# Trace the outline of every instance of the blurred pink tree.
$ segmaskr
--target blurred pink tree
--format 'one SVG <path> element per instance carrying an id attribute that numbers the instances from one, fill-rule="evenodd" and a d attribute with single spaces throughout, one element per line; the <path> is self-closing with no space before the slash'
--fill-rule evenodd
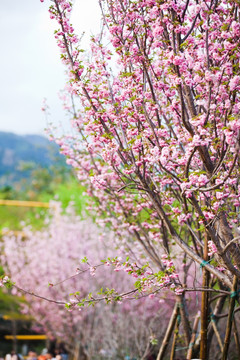
<path id="1" fill-rule="evenodd" d="M 164 312 L 157 298 L 151 299 L 147 297 L 137 300 L 127 300 L 120 304 L 118 300 L 114 298 L 116 291 L 112 292 L 113 288 L 123 293 L 135 283 L 126 272 L 119 272 L 108 266 L 108 261 L 101 262 L 102 259 L 109 258 L 114 251 L 109 249 L 109 243 L 113 243 L 113 235 L 107 231 L 104 242 L 98 228 L 89 220 L 83 220 L 74 214 L 73 210 L 69 207 L 66 214 L 61 214 L 60 209 L 54 211 L 52 218 L 46 219 L 46 228 L 40 231 L 34 232 L 28 227 L 24 228 L 25 237 L 10 235 L 5 235 L 2 243 L 4 249 L 1 261 L 15 285 L 12 289 L 12 294 L 22 294 L 22 288 L 26 296 L 27 303 L 22 306 L 22 312 L 31 315 L 37 323 L 41 325 L 48 336 L 63 341 L 71 353 L 79 351 L 79 359 L 114 359 L 128 355 L 132 357 L 136 356 L 146 359 L 154 349 L 150 342 L 162 338 L 164 329 L 159 332 L 158 325 L 159 316 Z M 85 307 L 80 306 L 84 297 L 87 306 Z M 104 305 L 102 300 L 108 301 L 109 305 Z M 172 307 L 165 304 L 165 310 Z M 102 287 L 101 294 L 98 294 Z"/>

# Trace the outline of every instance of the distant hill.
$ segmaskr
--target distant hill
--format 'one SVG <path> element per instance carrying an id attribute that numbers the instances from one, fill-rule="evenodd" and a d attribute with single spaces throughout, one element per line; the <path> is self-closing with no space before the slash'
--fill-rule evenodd
<path id="1" fill-rule="evenodd" d="M 63 156 L 59 154 L 58 146 L 50 141 L 45 137 L 40 135 L 17 135 L 13 133 L 0 132 L 0 187 L 7 185 L 12 185 L 21 179 L 29 176 L 30 170 L 36 167 L 41 167 L 48 168 L 54 165 L 65 166 L 65 160 Z"/>

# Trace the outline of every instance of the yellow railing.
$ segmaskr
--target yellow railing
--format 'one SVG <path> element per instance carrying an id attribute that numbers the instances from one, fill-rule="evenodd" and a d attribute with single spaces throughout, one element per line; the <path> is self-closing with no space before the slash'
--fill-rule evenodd
<path id="1" fill-rule="evenodd" d="M 6 229 L 2 229 L 4 230 L 0 230 L 0 235 L 4 236 L 5 235 L 11 235 L 23 237 L 27 234 L 23 231 L 12 230 Z"/>
<path id="2" fill-rule="evenodd" d="M 20 340 L 46 340 L 47 338 L 47 336 L 43 334 L 41 335 L 15 335 L 17 336 L 10 335 L 6 335 L 3 337 L 7 340 L 11 340 L 15 339 Z"/>
<path id="3" fill-rule="evenodd" d="M 45 202 L 32 201 L 28 201 L 12 200 L 6 200 L 0 199 L 0 205 L 12 206 L 29 207 L 36 207 L 49 208 L 50 206 L 50 204 Z"/>
<path id="4" fill-rule="evenodd" d="M 8 206 L 27 207 L 33 207 L 50 208 L 50 204 L 46 202 L 33 201 L 29 201 L 15 200 L 0 199 L 0 205 Z M 0 236 L 3 235 L 9 235 L 20 236 L 24 237 L 25 233 L 22 231 L 0 230 Z"/>

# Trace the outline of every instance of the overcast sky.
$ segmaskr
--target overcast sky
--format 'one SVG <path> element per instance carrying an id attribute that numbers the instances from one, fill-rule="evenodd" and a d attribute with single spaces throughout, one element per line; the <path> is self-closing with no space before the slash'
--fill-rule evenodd
<path id="1" fill-rule="evenodd" d="M 65 81 L 64 68 L 60 60 L 59 51 L 54 39 L 53 32 L 56 27 L 55 21 L 49 20 L 48 7 L 51 2 L 47 0 L 43 3 L 38 0 L 29 0 L 25 1 L 14 0 L 2 2 L 0 16 L 0 39 L 1 45 L 0 68 L 0 131 L 7 131 L 22 134 L 43 134 L 47 123 L 41 109 L 43 99 L 45 96 L 50 107 L 51 121 L 58 126 L 61 122 L 64 128 L 67 128 L 67 120 L 61 107 L 61 103 L 58 97 L 59 90 L 63 88 Z M 98 0 L 76 0 L 72 17 L 72 21 L 79 33 L 86 31 L 83 47 L 87 46 L 90 34 L 97 33 L 100 27 L 100 12 L 98 6 Z"/>

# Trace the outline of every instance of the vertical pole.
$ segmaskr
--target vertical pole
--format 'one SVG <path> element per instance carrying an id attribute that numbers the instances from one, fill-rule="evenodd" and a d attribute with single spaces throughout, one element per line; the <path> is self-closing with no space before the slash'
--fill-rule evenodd
<path id="1" fill-rule="evenodd" d="M 239 358 L 240 360 L 240 344 L 238 332 L 237 327 L 236 321 L 234 316 L 233 318 L 234 334 L 235 341 L 238 353 Z"/>
<path id="2" fill-rule="evenodd" d="M 227 360 L 228 351 L 230 342 L 231 331 L 232 327 L 234 312 L 235 301 L 237 296 L 236 289 L 237 291 L 237 278 L 238 277 L 234 276 L 232 290 L 231 299 L 230 297 L 229 311 L 228 315 L 226 331 L 225 336 L 223 349 L 222 360 Z"/>
<path id="3" fill-rule="evenodd" d="M 79 341 L 76 341 L 74 351 L 73 360 L 79 360 L 80 358 L 80 345 L 81 345 Z"/>
<path id="4" fill-rule="evenodd" d="M 202 291 L 202 297 L 201 295 L 202 300 L 201 307 L 201 330 L 200 351 L 200 359 L 203 360 L 207 360 L 208 357 L 207 340 L 208 316 L 209 311 L 208 307 L 208 292 Z M 204 266 L 204 262 L 202 268 L 203 272 L 203 276 L 202 287 L 204 288 L 208 288 L 209 284 L 209 273 Z M 204 251 L 203 258 L 206 263 L 208 260 L 208 235 L 205 233 Z"/>
<path id="5" fill-rule="evenodd" d="M 190 342 L 191 336 L 190 325 L 187 316 L 186 312 L 185 299 L 184 294 L 180 295 L 178 295 L 177 298 L 179 310 L 181 316 L 181 320 L 183 328 L 185 344 L 186 347 L 188 347 Z"/>
<path id="6" fill-rule="evenodd" d="M 200 318 L 200 312 L 198 312 L 195 318 L 193 328 L 192 334 L 188 350 L 187 354 L 187 358 L 185 359 L 190 360 L 191 360 L 193 351 L 193 348 L 195 341 L 198 328 L 198 326 Z"/>
<path id="7" fill-rule="evenodd" d="M 219 346 L 221 350 L 222 353 L 223 351 L 223 346 L 221 338 L 219 332 L 217 328 L 217 326 L 215 322 L 215 321 L 214 317 L 211 321 L 212 321 L 212 325 L 216 336 L 218 341 Z"/>
<path id="8" fill-rule="evenodd" d="M 16 339 L 17 331 L 17 323 L 15 319 L 12 319 L 12 327 L 13 343 L 13 349 L 17 354 L 17 337 Z"/>
<path id="9" fill-rule="evenodd" d="M 226 296 L 223 296 L 218 299 L 212 314 L 212 319 L 214 319 L 215 324 L 217 325 L 219 320 L 219 319 L 217 316 L 221 314 L 223 308 L 226 300 Z M 214 334 L 213 321 L 211 321 L 210 325 L 209 323 L 208 334 L 208 353 L 209 355 L 209 350 L 211 346 L 211 344 L 213 337 Z"/>
<path id="10" fill-rule="evenodd" d="M 170 356 L 170 360 L 174 360 L 175 353 L 176 343 L 179 331 L 180 317 L 180 315 L 178 315 L 177 318 L 177 320 L 175 324 L 176 324 L 175 326 L 174 335 L 173 339 L 171 352 Z"/>
<path id="11" fill-rule="evenodd" d="M 167 349 L 168 344 L 175 325 L 178 314 L 178 304 L 176 301 L 175 306 L 170 319 L 169 322 L 168 327 L 166 331 L 166 333 L 158 353 L 157 360 L 163 360 L 164 355 Z"/>

